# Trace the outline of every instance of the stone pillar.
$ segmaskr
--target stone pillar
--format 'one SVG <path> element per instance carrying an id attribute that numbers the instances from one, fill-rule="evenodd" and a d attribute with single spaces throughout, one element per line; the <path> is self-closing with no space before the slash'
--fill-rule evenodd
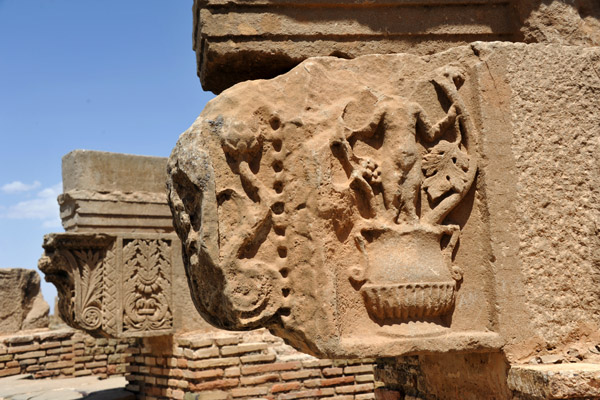
<path id="1" fill-rule="evenodd" d="M 171 335 L 175 332 L 202 328 L 208 326 L 195 311 L 185 277 L 179 240 L 174 233 L 164 191 L 166 159 L 162 158 L 77 150 L 63 157 L 63 180 L 64 192 L 59 198 L 61 216 L 66 233 L 50 234 L 44 238 L 44 254 L 38 266 L 46 274 L 46 280 L 55 284 L 59 293 L 58 309 L 61 317 L 70 325 L 98 336 L 118 338 Z"/>

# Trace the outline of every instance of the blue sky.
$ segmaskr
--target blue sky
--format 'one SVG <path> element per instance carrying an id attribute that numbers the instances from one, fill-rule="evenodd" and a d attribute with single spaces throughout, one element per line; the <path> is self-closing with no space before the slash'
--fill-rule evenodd
<path id="1" fill-rule="evenodd" d="M 56 197 L 61 191 L 61 157 L 75 148 L 157 156 L 168 156 L 180 133 L 189 127 L 213 94 L 203 92 L 196 74 L 195 56 L 192 50 L 192 0 L 0 0 L 0 268 L 35 268 L 42 251 L 41 245 L 44 233 L 63 232 L 58 215 Z M 42 290 L 51 307 L 56 293 L 52 285 L 43 282 Z"/>

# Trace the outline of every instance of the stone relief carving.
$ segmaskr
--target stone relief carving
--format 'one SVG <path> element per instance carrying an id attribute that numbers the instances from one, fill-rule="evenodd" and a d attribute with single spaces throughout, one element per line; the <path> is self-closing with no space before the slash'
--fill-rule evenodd
<path id="1" fill-rule="evenodd" d="M 125 241 L 123 249 L 123 257 L 125 269 L 124 274 L 124 332 L 148 331 L 172 328 L 172 316 L 169 299 L 170 279 L 169 275 L 171 270 L 170 260 L 171 254 L 170 243 L 164 240 L 145 240 L 138 239 Z"/>
<path id="2" fill-rule="evenodd" d="M 448 218 L 469 193 L 477 174 L 476 131 L 460 89 L 469 79 L 459 64 L 432 68 L 421 63 L 411 71 L 404 63 L 416 62 L 408 56 L 374 56 L 369 60 L 386 73 L 372 75 L 366 58 L 348 61 L 325 58 L 308 60 L 289 73 L 270 81 L 252 82 L 232 88 L 210 103 L 195 124 L 181 137 L 168 162 L 169 200 L 177 233 L 182 240 L 185 265 L 194 301 L 201 314 L 214 325 L 227 329 L 250 329 L 264 325 L 299 349 L 319 355 L 378 355 L 378 351 L 366 345 L 360 352 L 345 342 L 361 341 L 361 335 L 380 335 L 391 338 L 412 338 L 453 333 L 454 310 L 465 271 L 455 260 L 461 229 L 468 219 L 468 204 L 459 218 Z M 472 343 L 480 347 L 497 346 L 496 336 L 481 333 Z M 432 344 L 427 339 L 412 347 L 425 349 Z M 406 353 L 408 345 L 392 352 Z"/>
<path id="3" fill-rule="evenodd" d="M 93 234 L 88 233 L 47 234 L 44 241 L 45 255 L 39 260 L 39 267 L 45 274 L 46 280 L 54 284 L 57 288 L 59 296 L 58 310 L 63 320 L 73 327 L 85 330 L 96 335 L 112 337 L 135 336 L 152 336 L 172 333 L 173 328 L 171 286 L 171 240 L 167 238 L 157 238 L 152 235 L 128 237 L 121 235 Z"/>
<path id="4" fill-rule="evenodd" d="M 60 241 L 48 236 L 45 241 L 45 246 L 52 250 L 40 259 L 39 267 L 46 275 L 46 280 L 54 284 L 59 292 L 59 300 L 58 305 L 60 314 L 64 321 L 77 328 L 89 331 L 95 331 L 101 328 L 103 320 L 103 285 L 104 271 L 114 268 L 113 240 L 106 236 L 100 235 L 93 237 L 87 234 L 75 245 L 61 246 Z"/>
<path id="5" fill-rule="evenodd" d="M 332 152 L 342 165 L 349 178 L 348 185 L 357 197 L 357 204 L 362 218 L 355 223 L 354 240 L 364 258 L 362 264 L 349 267 L 350 279 L 359 287 L 369 313 L 378 320 L 395 319 L 405 320 L 439 316 L 450 312 L 454 304 L 456 282 L 462 280 L 462 272 L 459 266 L 452 266 L 452 254 L 459 237 L 460 226 L 442 224 L 445 217 L 462 199 L 471 186 L 477 170 L 475 158 L 469 156 L 463 144 L 463 135 L 469 139 L 464 142 L 474 142 L 474 133 L 463 103 L 457 91 L 463 78 L 457 70 L 448 69 L 430 81 L 440 89 L 451 103 L 446 115 L 433 125 L 420 104 L 393 97 L 378 100 L 367 119 L 354 120 L 353 112 L 365 104 L 349 103 L 339 121 L 336 135 L 331 141 Z M 353 151 L 359 141 L 377 150 L 377 159 L 359 156 Z M 440 250 L 441 242 L 446 235 L 450 240 Z M 443 134 L 449 135 L 452 141 L 439 139 Z"/>

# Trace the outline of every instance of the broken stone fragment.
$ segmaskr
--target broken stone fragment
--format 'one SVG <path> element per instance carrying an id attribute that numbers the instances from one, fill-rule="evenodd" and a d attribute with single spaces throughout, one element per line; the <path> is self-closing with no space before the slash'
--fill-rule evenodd
<path id="1" fill-rule="evenodd" d="M 35 270 L 23 269 L 0 269 L 0 333 L 4 334 L 16 332 L 22 330 L 44 328 L 48 326 L 49 306 L 43 298 L 40 288 L 40 278 L 38 274 Z"/>

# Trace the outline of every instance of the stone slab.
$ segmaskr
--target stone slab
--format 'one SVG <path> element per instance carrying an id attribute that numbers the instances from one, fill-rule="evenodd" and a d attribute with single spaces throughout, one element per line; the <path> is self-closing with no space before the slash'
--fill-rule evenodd
<path id="1" fill-rule="evenodd" d="M 252 1 L 236 0 L 196 0 L 194 7 L 194 48 L 197 55 L 198 73 L 204 89 L 218 93 L 236 83 L 246 80 L 271 78 L 289 70 L 306 58 L 318 56 L 332 56 L 352 58 L 368 54 L 411 53 L 421 55 L 430 54 L 475 41 L 503 41 L 546 42 L 583 45 L 598 45 L 600 41 L 600 6 L 592 0 L 577 0 L 573 2 L 529 0 L 406 0 L 398 1 L 380 0 L 366 1 L 344 0 L 287 0 L 283 1 L 267 0 Z"/>
<path id="2" fill-rule="evenodd" d="M 166 158 L 82 150 L 76 150 L 64 156 L 62 166 L 64 192 L 58 198 L 61 220 L 66 231 L 77 232 L 91 232 L 95 231 L 110 232 L 169 232 L 173 231 L 170 213 L 167 204 L 164 184 L 166 177 Z"/>
<path id="3" fill-rule="evenodd" d="M 566 364 L 538 365 L 511 365 L 508 375 L 508 385 L 520 398 L 535 399 L 595 399 L 600 398 L 600 364 L 574 363 Z"/>

